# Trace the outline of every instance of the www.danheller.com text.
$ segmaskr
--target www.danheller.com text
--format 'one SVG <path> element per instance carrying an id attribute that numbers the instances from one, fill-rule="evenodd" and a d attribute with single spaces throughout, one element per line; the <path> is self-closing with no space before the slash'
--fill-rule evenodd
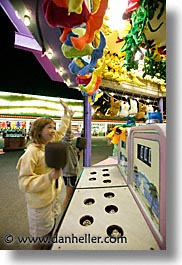
<path id="1" fill-rule="evenodd" d="M 127 238 L 124 236 L 116 236 L 118 237 L 108 236 L 104 237 L 100 236 L 92 236 L 90 233 L 79 236 L 78 236 L 72 233 L 73 234 L 71 234 L 67 236 L 56 235 L 51 237 L 33 237 L 29 236 L 15 237 L 14 235 L 10 234 L 5 235 L 4 240 L 5 244 L 13 244 L 17 240 L 19 244 L 44 243 L 52 244 L 56 243 L 61 244 L 107 244 L 111 243 L 112 244 L 117 243 L 121 244 L 122 243 L 127 243 Z"/>

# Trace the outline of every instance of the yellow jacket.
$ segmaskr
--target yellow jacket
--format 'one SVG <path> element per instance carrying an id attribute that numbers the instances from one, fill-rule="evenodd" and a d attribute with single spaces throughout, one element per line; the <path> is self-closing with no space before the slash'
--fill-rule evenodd
<path id="1" fill-rule="evenodd" d="M 58 189 L 56 189 L 55 184 L 55 180 L 50 181 L 48 174 L 53 170 L 47 167 L 45 161 L 45 145 L 40 145 L 32 143 L 27 148 L 24 154 L 20 158 L 18 162 L 16 167 L 19 172 L 18 181 L 20 190 L 25 193 L 26 202 L 30 208 L 40 208 L 49 205 L 55 198 L 61 189 L 62 183 L 61 177 L 59 178 L 59 182 Z M 61 125 L 59 129 L 56 133 L 55 142 L 63 138 L 69 125 L 70 119 L 68 116 L 63 116 Z"/>

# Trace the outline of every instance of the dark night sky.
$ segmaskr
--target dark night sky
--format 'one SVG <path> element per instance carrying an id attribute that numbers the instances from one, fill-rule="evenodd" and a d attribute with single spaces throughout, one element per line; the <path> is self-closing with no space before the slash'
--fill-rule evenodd
<path id="1" fill-rule="evenodd" d="M 0 62 L 1 66 L 0 83 L 0 91 L 15 92 L 20 93 L 41 95 L 48 96 L 59 96 L 64 98 L 83 99 L 82 94 L 78 90 L 69 88 L 63 83 L 52 81 L 39 63 L 31 52 L 25 51 L 20 49 L 14 48 L 14 39 L 15 35 L 14 33 L 15 29 L 13 25 L 0 6 Z"/>

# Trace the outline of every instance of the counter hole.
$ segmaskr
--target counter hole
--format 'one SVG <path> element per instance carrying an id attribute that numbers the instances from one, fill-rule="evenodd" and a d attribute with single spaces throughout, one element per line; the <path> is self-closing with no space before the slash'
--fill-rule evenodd
<path id="1" fill-rule="evenodd" d="M 103 177 L 110 176 L 110 174 L 108 173 L 106 173 L 102 175 L 105 176 Z"/>
<path id="2" fill-rule="evenodd" d="M 92 175 L 96 174 L 98 173 L 94 171 L 89 173 Z"/>
<path id="3" fill-rule="evenodd" d="M 116 195 L 115 194 L 111 192 L 108 192 L 104 194 L 104 197 L 108 198 L 112 198 Z"/>
<path id="4" fill-rule="evenodd" d="M 118 207 L 114 205 L 109 205 L 105 207 L 105 211 L 110 214 L 113 214 L 117 212 L 118 211 Z"/>
<path id="5" fill-rule="evenodd" d="M 94 178 L 89 178 L 89 181 L 95 181 L 97 179 L 93 177 Z"/>
<path id="6" fill-rule="evenodd" d="M 87 205 L 91 205 L 95 203 L 95 200 L 92 198 L 88 198 L 84 200 L 84 204 Z"/>
<path id="7" fill-rule="evenodd" d="M 80 223 L 82 226 L 90 226 L 93 222 L 94 220 L 92 216 L 87 215 L 82 217 L 81 216 Z"/>
<path id="8" fill-rule="evenodd" d="M 108 236 L 117 238 L 118 237 L 122 237 L 124 235 L 124 231 L 123 230 L 120 226 L 116 225 L 112 225 L 107 228 L 107 232 Z"/>
<path id="9" fill-rule="evenodd" d="M 109 179 L 105 179 L 107 180 L 103 180 L 103 183 L 111 183 L 111 180 Z"/>

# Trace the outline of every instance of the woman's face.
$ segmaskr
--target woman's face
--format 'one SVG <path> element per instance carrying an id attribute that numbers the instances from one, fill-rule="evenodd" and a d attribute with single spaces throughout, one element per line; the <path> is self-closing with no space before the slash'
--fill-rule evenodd
<path id="1" fill-rule="evenodd" d="M 50 142 L 54 139 L 55 135 L 55 124 L 53 123 L 49 123 L 51 124 L 47 124 L 43 129 L 41 135 L 43 141 L 46 145 L 49 141 Z"/>

